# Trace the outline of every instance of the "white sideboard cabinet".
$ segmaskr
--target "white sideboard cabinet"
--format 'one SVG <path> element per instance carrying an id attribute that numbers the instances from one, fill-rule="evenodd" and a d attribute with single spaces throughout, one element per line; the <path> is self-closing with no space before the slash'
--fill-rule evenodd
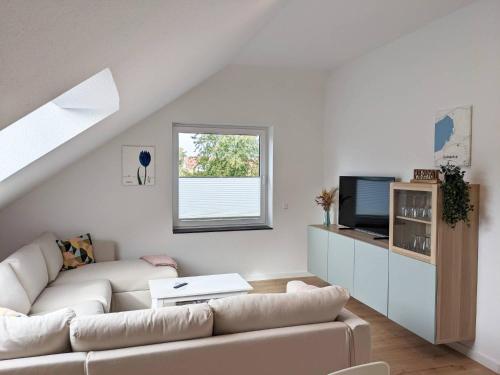
<path id="1" fill-rule="evenodd" d="M 309 248 L 308 252 L 309 264 L 308 271 L 331 284 L 339 285 L 345 287 L 353 297 L 387 316 L 388 282 L 388 241 L 374 241 L 370 235 L 348 229 L 343 230 L 336 226 L 325 227 L 319 226 L 308 226 Z"/>
<path id="2" fill-rule="evenodd" d="M 438 184 L 410 183 L 393 183 L 391 187 L 390 210 L 390 241 L 372 239 L 372 235 L 332 225 L 328 227 L 317 225 L 309 226 L 309 272 L 332 284 L 340 285 L 348 289 L 351 296 L 432 343 L 437 344 L 474 340 L 475 335 L 478 225 L 479 185 L 470 185 L 470 199 L 475 209 L 470 214 L 470 226 L 462 222 L 452 228 L 441 220 L 443 196 Z"/>

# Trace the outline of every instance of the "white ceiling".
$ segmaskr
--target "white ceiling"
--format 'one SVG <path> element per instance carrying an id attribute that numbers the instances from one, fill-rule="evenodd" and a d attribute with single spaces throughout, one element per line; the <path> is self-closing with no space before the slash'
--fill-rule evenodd
<path id="1" fill-rule="evenodd" d="M 435 19 L 443 16 L 473 2 L 475 0 L 290 0 L 275 18 L 263 28 L 234 61 L 241 64 L 302 67 L 333 69 L 344 62 L 366 53 L 403 35 L 412 32 Z"/>
<path id="2" fill-rule="evenodd" d="M 178 97 L 231 62 L 264 65 L 330 68 L 394 39 L 473 1 L 471 0 L 291 0 L 286 3 L 282 0 L 122 0 L 93 1 L 85 0 L 0 0 L 0 130 L 105 68 L 111 68 L 120 96 L 120 110 L 111 116 L 0 183 L 0 209 L 83 156 Z"/>
<path id="3" fill-rule="evenodd" d="M 278 0 L 115 0 L 99 1 L 77 0 L 0 0 L 0 130 L 105 68 L 111 68 L 120 96 L 120 110 L 116 113 L 0 183 L 0 208 L 28 191 L 46 179 L 176 98 L 226 65 L 239 51 L 242 46 L 275 14 L 282 2 Z"/>

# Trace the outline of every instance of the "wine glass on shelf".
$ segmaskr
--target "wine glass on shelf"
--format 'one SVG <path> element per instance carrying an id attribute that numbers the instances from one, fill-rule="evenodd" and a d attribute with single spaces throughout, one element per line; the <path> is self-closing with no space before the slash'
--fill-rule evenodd
<path id="1" fill-rule="evenodd" d="M 424 240 L 423 249 L 423 253 L 426 255 L 430 255 L 431 247 L 431 236 L 429 235 L 425 235 Z"/>
<path id="2" fill-rule="evenodd" d="M 419 235 L 414 235 L 412 244 L 411 249 L 413 251 L 418 252 L 419 244 Z"/>
<path id="3" fill-rule="evenodd" d="M 420 219 L 425 219 L 426 215 L 426 200 L 424 195 L 421 195 L 419 200 L 418 211 L 418 215 Z"/>
<path id="4" fill-rule="evenodd" d="M 425 211 L 425 215 L 426 219 L 431 220 L 432 218 L 432 209 L 430 205 L 427 205 Z"/>
<path id="5" fill-rule="evenodd" d="M 416 252 L 419 253 L 424 254 L 425 252 L 426 241 L 425 240 L 425 236 L 420 234 L 415 234 L 413 239 L 412 248 L 411 250 Z"/>

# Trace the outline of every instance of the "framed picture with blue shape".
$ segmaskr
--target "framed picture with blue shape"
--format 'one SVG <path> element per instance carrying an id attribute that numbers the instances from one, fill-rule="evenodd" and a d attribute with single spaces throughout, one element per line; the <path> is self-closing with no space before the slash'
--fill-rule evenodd
<path id="1" fill-rule="evenodd" d="M 451 164 L 462 167 L 471 165 L 471 144 L 472 122 L 472 106 L 462 106 L 440 111 L 436 113 L 435 124 L 434 157 L 436 166 Z"/>
<path id="2" fill-rule="evenodd" d="M 122 184 L 128 186 L 149 186 L 155 184 L 155 146 L 122 145 Z"/>

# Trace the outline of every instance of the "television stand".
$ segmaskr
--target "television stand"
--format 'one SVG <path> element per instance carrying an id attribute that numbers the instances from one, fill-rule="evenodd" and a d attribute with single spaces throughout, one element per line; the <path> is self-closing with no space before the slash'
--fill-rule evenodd
<path id="1" fill-rule="evenodd" d="M 388 240 L 389 238 L 389 236 L 377 236 L 373 237 L 373 240 Z"/>

